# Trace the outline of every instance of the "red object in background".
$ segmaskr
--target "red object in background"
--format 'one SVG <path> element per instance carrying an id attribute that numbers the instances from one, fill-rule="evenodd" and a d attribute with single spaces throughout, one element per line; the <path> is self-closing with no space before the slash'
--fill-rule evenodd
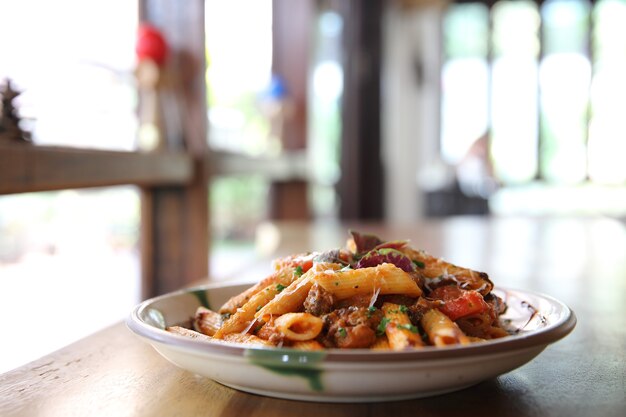
<path id="1" fill-rule="evenodd" d="M 139 60 L 142 61 L 148 59 L 152 60 L 160 66 L 164 64 L 168 54 L 168 46 L 166 40 L 158 29 L 153 26 L 146 24 L 141 24 L 138 30 L 138 35 L 136 47 L 136 53 Z"/>

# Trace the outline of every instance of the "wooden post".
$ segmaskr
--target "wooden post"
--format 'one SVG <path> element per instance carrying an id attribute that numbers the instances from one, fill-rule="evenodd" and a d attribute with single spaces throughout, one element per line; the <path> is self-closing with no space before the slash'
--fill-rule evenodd
<path id="1" fill-rule="evenodd" d="M 338 192 L 341 200 L 340 217 L 344 219 L 362 220 L 369 219 L 383 219 L 384 183 L 381 155 L 381 82 L 383 0 L 348 0 L 339 2 L 339 8 L 344 20 L 344 90 L 343 95 L 342 132 L 341 179 L 338 185 Z"/>
<path id="2" fill-rule="evenodd" d="M 169 78 L 169 97 L 172 105 L 168 110 L 173 112 L 171 120 L 165 119 L 166 143 L 172 148 L 184 148 L 193 159 L 194 171 L 192 182 L 179 186 L 150 187 L 142 189 L 142 221 L 141 230 L 143 296 L 147 297 L 174 290 L 208 276 L 209 238 L 209 224 L 207 151 L 207 112 L 205 72 L 206 68 L 204 22 L 204 0 L 140 0 L 140 20 L 151 24 L 160 29 L 169 44 L 170 52 L 165 69 Z"/>
<path id="3" fill-rule="evenodd" d="M 291 113 L 286 119 L 281 140 L 283 149 L 290 151 L 306 148 L 307 134 L 307 110 L 308 78 L 311 50 L 311 35 L 313 28 L 315 16 L 315 4 L 313 0 L 299 1 L 295 4 L 289 0 L 273 0 L 273 53 L 272 70 L 275 75 L 279 76 L 284 80 L 290 102 L 292 106 Z M 270 216 L 274 219 L 307 219 L 311 216 L 309 208 L 307 193 L 307 182 L 300 180 L 273 181 L 270 188 Z"/>

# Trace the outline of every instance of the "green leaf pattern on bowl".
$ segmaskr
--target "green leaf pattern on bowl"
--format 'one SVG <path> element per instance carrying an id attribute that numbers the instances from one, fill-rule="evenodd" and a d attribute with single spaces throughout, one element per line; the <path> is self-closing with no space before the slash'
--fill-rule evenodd
<path id="1" fill-rule="evenodd" d="M 208 309 L 211 309 L 209 301 L 208 302 L 207 291 L 204 289 L 197 289 L 199 290 L 194 290 L 190 291 L 190 295 L 191 294 L 197 298 L 201 306 L 202 306 Z"/>
<path id="2" fill-rule="evenodd" d="M 280 375 L 300 377 L 305 379 L 308 383 L 311 390 L 318 392 L 324 391 L 322 380 L 322 370 L 320 366 L 327 354 L 322 351 L 301 351 L 290 349 L 277 349 L 273 350 L 257 349 L 246 349 L 244 356 L 253 364 Z"/>

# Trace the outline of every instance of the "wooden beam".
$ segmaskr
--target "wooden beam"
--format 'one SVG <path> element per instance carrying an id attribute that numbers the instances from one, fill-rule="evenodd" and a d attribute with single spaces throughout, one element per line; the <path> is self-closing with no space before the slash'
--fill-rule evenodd
<path id="1" fill-rule="evenodd" d="M 153 153 L 123 152 L 37 146 L 26 144 L 0 144 L 0 194 L 6 194 L 79 188 L 109 186 L 127 184 L 146 186 L 157 184 L 184 184 L 191 180 L 193 173 L 192 159 L 186 153 Z"/>
<path id="2" fill-rule="evenodd" d="M 219 151 L 212 151 L 208 157 L 208 164 L 210 167 L 210 176 L 215 177 L 234 175 L 259 175 L 271 181 L 288 181 L 292 180 L 296 181 L 309 180 L 311 176 L 306 150 L 300 150 L 298 151 L 290 151 L 284 152 L 277 156 L 264 156 L 254 157 L 239 153 L 234 153 Z"/>

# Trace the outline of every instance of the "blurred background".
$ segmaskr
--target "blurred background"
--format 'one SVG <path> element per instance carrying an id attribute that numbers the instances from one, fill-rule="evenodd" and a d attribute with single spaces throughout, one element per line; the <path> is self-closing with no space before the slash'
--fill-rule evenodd
<path id="1" fill-rule="evenodd" d="M 204 75 L 206 98 L 206 148 L 212 162 L 208 186 L 209 278 L 215 280 L 252 278 L 258 271 L 245 268 L 273 250 L 272 220 L 302 220 L 325 223 L 344 220 L 381 221 L 398 224 L 451 216 L 606 216 L 621 219 L 626 213 L 626 118 L 622 115 L 626 102 L 626 0 L 470 1 L 446 2 L 434 0 L 367 1 L 204 0 Z M 141 190 L 135 186 L 105 187 L 0 195 L 0 324 L 18 343 L 1 343 L 0 372 L 7 371 L 121 319 L 142 299 L 140 250 Z M 136 36 L 148 2 L 125 0 L 0 0 L 0 84 L 8 77 L 21 93 L 16 100 L 22 125 L 36 145 L 140 152 L 138 108 L 141 100 L 137 77 Z"/>

